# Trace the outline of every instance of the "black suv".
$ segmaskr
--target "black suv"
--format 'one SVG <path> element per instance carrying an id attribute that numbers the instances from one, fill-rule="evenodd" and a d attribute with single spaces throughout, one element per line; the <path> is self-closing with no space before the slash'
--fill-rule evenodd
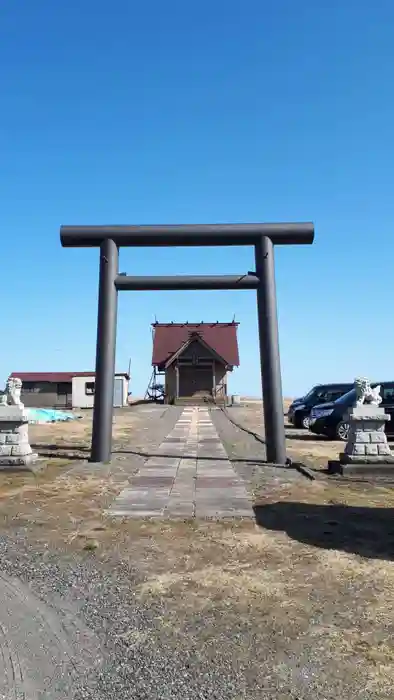
<path id="1" fill-rule="evenodd" d="M 354 385 L 354 383 L 337 383 L 333 384 L 320 384 L 315 386 L 302 398 L 295 399 L 288 409 L 287 419 L 296 428 L 308 428 L 310 415 L 311 410 L 315 405 L 334 401 L 349 391 Z"/>
<path id="2" fill-rule="evenodd" d="M 356 393 L 354 387 L 353 389 L 335 401 L 314 406 L 311 412 L 310 417 L 309 429 L 315 434 L 324 435 L 332 439 L 337 439 L 346 441 L 348 436 L 349 425 L 346 420 L 346 411 L 355 404 L 356 398 Z M 374 388 L 380 384 L 381 388 L 382 403 L 380 404 L 391 417 L 391 420 L 386 423 L 386 434 L 394 436 L 394 382 L 376 382 L 370 385 Z"/>

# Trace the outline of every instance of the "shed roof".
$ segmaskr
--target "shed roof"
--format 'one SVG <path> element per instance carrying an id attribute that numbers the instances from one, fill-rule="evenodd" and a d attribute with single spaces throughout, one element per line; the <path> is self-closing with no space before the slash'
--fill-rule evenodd
<path id="1" fill-rule="evenodd" d="M 222 357 L 228 365 L 235 366 L 239 366 L 239 356 L 237 336 L 237 328 L 239 324 L 235 321 L 227 323 L 203 323 L 156 323 L 152 324 L 154 330 L 152 364 L 159 366 L 164 365 L 181 347 L 194 334 L 198 334 L 208 346 L 212 348 L 218 355 Z"/>
<path id="2" fill-rule="evenodd" d="M 95 372 L 89 371 L 83 372 L 12 372 L 9 377 L 20 378 L 22 382 L 38 382 L 61 383 L 67 383 L 72 381 L 73 377 L 95 377 Z M 122 376 L 129 379 L 129 375 L 126 373 L 116 373 L 115 376 Z"/>

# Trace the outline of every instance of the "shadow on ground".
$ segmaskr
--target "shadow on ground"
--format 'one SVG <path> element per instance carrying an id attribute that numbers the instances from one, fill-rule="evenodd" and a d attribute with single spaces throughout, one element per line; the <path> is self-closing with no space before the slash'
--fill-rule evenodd
<path id="1" fill-rule="evenodd" d="M 257 525 L 266 529 L 285 532 L 293 539 L 306 544 L 322 548 L 339 550 L 369 558 L 376 558 L 394 560 L 394 508 L 359 507 L 340 505 L 323 505 L 292 502 L 278 502 L 254 507 Z"/>
<path id="2" fill-rule="evenodd" d="M 30 445 L 41 456 L 49 456 L 66 457 L 71 460 L 80 460 L 89 459 L 91 446 L 71 444 L 62 444 L 58 445 L 54 444 L 35 443 Z M 149 452 L 141 450 L 125 449 L 113 447 L 112 455 L 126 455 L 143 457 L 145 459 L 155 458 L 188 459 L 196 459 L 196 455 L 188 454 L 153 452 Z M 238 458 L 233 460 L 226 456 L 222 457 L 216 456 L 198 456 L 199 461 L 218 461 L 244 463 L 257 466 L 265 466 L 278 469 L 288 469 L 288 466 L 284 466 L 268 464 L 267 461 L 255 457 L 245 458 Z"/>
<path id="3" fill-rule="evenodd" d="M 169 453 L 159 452 L 149 452 L 129 449 L 125 450 L 118 450 L 114 449 L 114 454 L 129 454 L 143 457 L 146 459 L 156 458 L 183 459 L 191 460 L 196 459 L 196 455 L 190 454 Z M 199 455 L 197 460 L 202 461 L 225 462 L 232 461 L 254 465 L 260 465 L 273 466 L 267 464 L 266 460 L 262 460 L 254 457 L 248 458 L 239 458 L 232 460 L 227 455 L 222 457 L 218 456 L 203 456 Z M 278 467 L 281 468 L 288 468 L 286 467 Z"/>
<path id="4" fill-rule="evenodd" d="M 66 458 L 70 460 L 76 460 L 81 461 L 89 458 L 91 446 L 71 444 L 73 445 L 64 444 L 56 445 L 57 444 L 37 443 L 31 443 L 32 450 L 38 453 L 40 457 L 53 457 Z"/>
<path id="5" fill-rule="evenodd" d="M 288 432 L 289 429 L 286 429 L 286 438 L 289 440 L 305 441 L 318 442 L 333 442 L 328 437 L 321 435 L 314 434 L 307 432 L 302 432 L 300 431 L 296 434 Z M 294 430 L 296 429 L 291 429 Z"/>

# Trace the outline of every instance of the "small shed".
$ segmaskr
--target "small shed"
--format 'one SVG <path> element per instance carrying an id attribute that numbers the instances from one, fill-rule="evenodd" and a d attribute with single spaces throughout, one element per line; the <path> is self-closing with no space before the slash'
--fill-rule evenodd
<path id="1" fill-rule="evenodd" d="M 95 372 L 12 372 L 10 377 L 19 377 L 22 381 L 21 399 L 25 406 L 37 408 L 92 408 L 94 404 L 95 384 Z M 114 407 L 121 407 L 127 405 L 129 382 L 129 375 L 125 373 L 116 373 L 114 383 Z"/>
<path id="2" fill-rule="evenodd" d="M 169 403 L 186 403 L 225 402 L 227 398 L 227 376 L 239 363 L 239 356 L 237 334 L 238 323 L 234 321 L 227 323 L 214 322 L 210 323 L 153 323 L 153 347 L 152 364 L 154 368 L 155 381 L 157 382 L 157 373 L 164 377 L 164 402 Z"/>

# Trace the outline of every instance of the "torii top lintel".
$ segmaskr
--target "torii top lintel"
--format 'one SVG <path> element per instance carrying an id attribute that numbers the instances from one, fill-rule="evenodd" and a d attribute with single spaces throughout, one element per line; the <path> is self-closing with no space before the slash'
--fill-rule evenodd
<path id="1" fill-rule="evenodd" d="M 314 226 L 312 222 L 298 223 L 290 223 L 259 223 L 164 225 L 115 225 L 93 226 L 61 226 L 60 233 L 62 247 L 98 247 L 105 239 L 111 239 L 119 246 L 137 247 L 192 246 L 232 246 L 255 245 L 262 236 L 267 236 L 275 245 L 310 244 L 314 241 Z"/>

